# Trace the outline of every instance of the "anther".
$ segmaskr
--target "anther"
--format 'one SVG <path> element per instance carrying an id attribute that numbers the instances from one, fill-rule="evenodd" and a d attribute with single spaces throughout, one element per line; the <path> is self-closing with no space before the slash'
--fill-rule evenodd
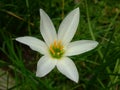
<path id="1" fill-rule="evenodd" d="M 53 49 L 51 45 L 50 47 L 50 52 L 51 50 L 52 54 L 56 54 L 55 53 Z"/>
<path id="2" fill-rule="evenodd" d="M 54 47 L 57 47 L 57 43 L 55 39 L 54 43 Z"/>

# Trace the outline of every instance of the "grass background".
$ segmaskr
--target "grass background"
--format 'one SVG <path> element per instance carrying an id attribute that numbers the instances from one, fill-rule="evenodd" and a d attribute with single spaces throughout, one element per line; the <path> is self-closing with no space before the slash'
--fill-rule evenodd
<path id="1" fill-rule="evenodd" d="M 120 0 L 43 0 L 0 0 L 0 90 L 120 90 Z M 39 25 L 40 21 L 39 10 L 40 8 L 44 9 L 46 13 L 50 16 L 57 30 L 60 23 L 67 14 L 76 7 L 80 7 L 80 21 L 78 29 L 73 41 L 82 39 L 89 40 L 87 39 L 99 41 L 99 46 L 95 49 L 84 54 L 71 57 L 75 63 L 78 69 L 80 78 L 78 84 L 75 83 L 68 79 L 59 72 L 56 68 L 46 76 L 42 78 L 39 78 L 35 76 L 37 62 L 41 56 L 38 52 L 32 51 L 29 47 L 15 41 L 14 39 L 17 37 L 29 35 L 30 36 L 34 36 L 38 38 L 43 40 L 43 39 L 39 31 Z"/>

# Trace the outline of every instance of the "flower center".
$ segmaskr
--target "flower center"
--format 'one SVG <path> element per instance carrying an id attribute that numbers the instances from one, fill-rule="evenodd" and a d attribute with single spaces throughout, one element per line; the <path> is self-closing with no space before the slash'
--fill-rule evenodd
<path id="1" fill-rule="evenodd" d="M 55 40 L 53 44 L 50 45 L 49 50 L 52 57 L 55 58 L 59 59 L 63 56 L 64 52 L 63 46 L 61 42 L 62 41 L 57 41 Z"/>

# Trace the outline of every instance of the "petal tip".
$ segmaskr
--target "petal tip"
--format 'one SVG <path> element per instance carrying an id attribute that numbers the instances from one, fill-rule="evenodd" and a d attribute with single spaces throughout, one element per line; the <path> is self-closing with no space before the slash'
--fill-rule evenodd
<path id="1" fill-rule="evenodd" d="M 44 75 L 40 75 L 37 71 L 36 73 L 36 77 L 44 77 Z"/>
<path id="2" fill-rule="evenodd" d="M 72 79 L 75 83 L 77 83 L 79 82 L 79 76 L 76 77 Z"/>
<path id="3" fill-rule="evenodd" d="M 16 41 L 18 41 L 18 38 L 15 38 Z"/>
<path id="4" fill-rule="evenodd" d="M 41 9 L 39 9 L 40 13 L 43 12 L 43 9 L 39 8 Z"/>
<path id="5" fill-rule="evenodd" d="M 40 15 L 44 15 L 45 13 L 46 12 L 42 9 L 38 10 L 40 11 Z"/>
<path id="6" fill-rule="evenodd" d="M 77 80 L 73 82 L 77 83 L 80 82 L 78 81 L 80 80 Z"/>
<path id="7" fill-rule="evenodd" d="M 94 42 L 94 47 L 98 47 L 96 46 L 100 43 L 96 41 L 94 41 L 95 43 Z"/>
<path id="8" fill-rule="evenodd" d="M 23 37 L 19 37 L 14 39 L 17 41 L 20 42 Z"/>
<path id="9" fill-rule="evenodd" d="M 75 10 L 78 11 L 80 10 L 78 6 Z"/>
<path id="10" fill-rule="evenodd" d="M 24 36 L 22 37 L 18 37 L 14 39 L 17 41 L 22 42 L 27 38 L 29 38 L 29 36 Z"/>
<path id="11" fill-rule="evenodd" d="M 79 74 L 77 72 L 77 76 L 74 78 L 74 82 L 77 83 L 79 82 Z"/>
<path id="12" fill-rule="evenodd" d="M 79 7 L 78 6 L 77 8 L 73 10 L 77 13 L 81 12 L 80 11 Z"/>

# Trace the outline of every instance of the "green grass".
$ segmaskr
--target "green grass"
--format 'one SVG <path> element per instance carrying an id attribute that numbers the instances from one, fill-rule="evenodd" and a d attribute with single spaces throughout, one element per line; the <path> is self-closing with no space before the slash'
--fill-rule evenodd
<path id="1" fill-rule="evenodd" d="M 120 90 L 120 9 L 119 0 L 62 0 L 8 0 L 1 0 L 0 3 L 0 90 L 57 90 Z M 75 63 L 78 69 L 80 77 L 78 84 L 75 83 L 68 79 L 59 72 L 56 68 L 46 76 L 42 78 L 35 77 L 37 62 L 41 56 L 40 54 L 36 52 L 31 50 L 30 48 L 15 41 L 15 37 L 25 36 L 27 35 L 34 36 L 40 39 L 43 39 L 39 31 L 39 25 L 40 21 L 39 10 L 40 8 L 44 9 L 51 18 L 57 30 L 60 23 L 65 16 L 72 10 L 77 7 L 81 8 L 80 9 L 80 21 L 78 29 L 73 41 L 82 39 L 89 40 L 87 39 L 99 41 L 99 46 L 95 49 L 86 53 L 79 55 L 71 57 Z M 12 79 L 12 83 L 10 82 Z"/>

